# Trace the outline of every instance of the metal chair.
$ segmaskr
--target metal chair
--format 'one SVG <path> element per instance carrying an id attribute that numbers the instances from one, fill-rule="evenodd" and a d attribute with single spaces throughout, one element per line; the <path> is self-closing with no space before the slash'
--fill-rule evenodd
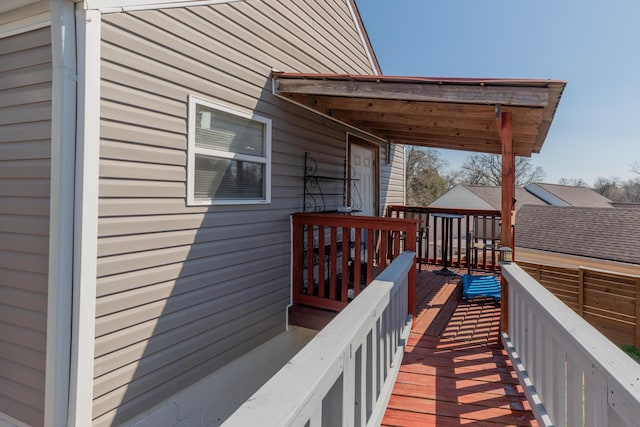
<path id="1" fill-rule="evenodd" d="M 479 260 L 479 253 L 482 252 L 483 258 L 482 257 L 483 270 L 487 271 L 487 254 L 491 253 L 491 265 L 495 268 L 497 254 L 500 246 L 501 230 L 501 226 L 500 217 L 495 215 L 475 215 L 472 222 L 473 228 L 468 232 L 467 241 L 467 258 L 468 274 L 471 274 L 474 266 L 478 270 Z"/>
<path id="2" fill-rule="evenodd" d="M 424 243 L 426 235 L 428 214 L 426 212 L 412 211 L 405 211 L 405 218 L 419 220 L 420 224 L 417 229 L 416 234 L 416 261 L 418 264 L 418 270 L 420 270 L 424 259 L 426 260 L 426 257 L 423 257 L 424 253 Z"/>
<path id="3" fill-rule="evenodd" d="M 484 271 L 487 271 L 487 254 L 491 253 L 491 271 L 493 271 L 496 263 L 496 258 L 499 251 L 501 234 L 500 223 L 500 217 L 495 215 L 479 215 L 473 217 L 473 228 L 469 230 L 467 242 L 467 256 L 468 274 L 462 276 L 463 292 L 463 298 L 467 303 L 471 297 L 491 297 L 499 304 L 501 297 L 501 289 L 499 279 L 494 275 L 473 275 L 472 270 L 474 266 L 478 269 L 478 265 L 479 253 L 482 252 Z"/>

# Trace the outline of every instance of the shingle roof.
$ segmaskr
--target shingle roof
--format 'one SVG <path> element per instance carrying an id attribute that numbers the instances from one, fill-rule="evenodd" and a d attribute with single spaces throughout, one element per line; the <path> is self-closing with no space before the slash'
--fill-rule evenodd
<path id="1" fill-rule="evenodd" d="M 465 185 L 466 188 L 480 198 L 497 210 L 501 210 L 501 187 L 487 186 L 477 186 Z M 546 203 L 528 192 L 523 188 L 516 188 L 515 192 L 516 204 L 516 212 L 524 205 L 527 204 L 546 205 Z"/>
<path id="2" fill-rule="evenodd" d="M 594 258 L 640 264 L 640 215 L 637 209 L 613 208 L 595 208 L 527 205 L 521 208 L 516 217 L 515 236 L 516 246 L 533 249 Z"/>
<path id="3" fill-rule="evenodd" d="M 598 207 L 607 208 L 611 207 L 610 200 L 606 198 L 590 188 L 541 183 L 533 184 L 543 189 L 568 203 L 569 205 L 579 207 Z"/>

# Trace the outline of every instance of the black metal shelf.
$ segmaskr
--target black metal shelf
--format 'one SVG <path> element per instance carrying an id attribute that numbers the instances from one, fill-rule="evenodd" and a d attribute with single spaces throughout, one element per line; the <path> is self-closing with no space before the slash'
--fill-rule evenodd
<path id="1" fill-rule="evenodd" d="M 304 179 L 303 212 L 336 212 L 335 208 L 328 211 L 325 196 L 335 196 L 340 194 L 333 192 L 324 192 L 321 185 L 321 181 L 337 181 L 343 183 L 342 190 L 343 206 L 347 206 L 347 197 L 348 199 L 347 185 L 355 181 L 359 181 L 359 179 L 349 178 L 347 175 L 347 161 L 345 157 L 343 168 L 343 177 L 336 176 L 320 175 L 317 174 L 318 168 L 318 164 L 316 160 L 312 158 L 309 152 L 305 152 L 304 165 Z"/>

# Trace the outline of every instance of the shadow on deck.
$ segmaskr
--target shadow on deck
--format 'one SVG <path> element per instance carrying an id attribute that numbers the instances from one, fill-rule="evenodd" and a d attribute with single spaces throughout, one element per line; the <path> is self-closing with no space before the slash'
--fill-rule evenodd
<path id="1" fill-rule="evenodd" d="M 466 303 L 461 300 L 460 276 L 439 276 L 430 271 L 422 270 L 418 276 L 418 315 L 407 345 L 401 367 L 382 424 L 384 426 L 459 426 L 463 425 L 484 426 L 537 426 L 529 405 L 506 353 L 499 344 L 499 330 L 500 308 L 492 299 L 476 299 Z"/>

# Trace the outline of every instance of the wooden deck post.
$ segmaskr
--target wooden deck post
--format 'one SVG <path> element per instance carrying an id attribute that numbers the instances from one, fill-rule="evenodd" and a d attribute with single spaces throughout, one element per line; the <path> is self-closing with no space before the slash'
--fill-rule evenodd
<path id="1" fill-rule="evenodd" d="M 502 227 L 501 228 L 501 245 L 514 249 L 514 236 L 513 229 L 515 206 L 515 154 L 513 146 L 512 127 L 512 112 L 500 112 L 499 104 L 496 108 L 496 118 L 497 126 L 501 141 L 502 151 L 502 191 L 501 214 Z M 501 330 L 508 333 L 509 306 L 508 308 L 508 285 L 503 277 L 501 285 Z"/>

